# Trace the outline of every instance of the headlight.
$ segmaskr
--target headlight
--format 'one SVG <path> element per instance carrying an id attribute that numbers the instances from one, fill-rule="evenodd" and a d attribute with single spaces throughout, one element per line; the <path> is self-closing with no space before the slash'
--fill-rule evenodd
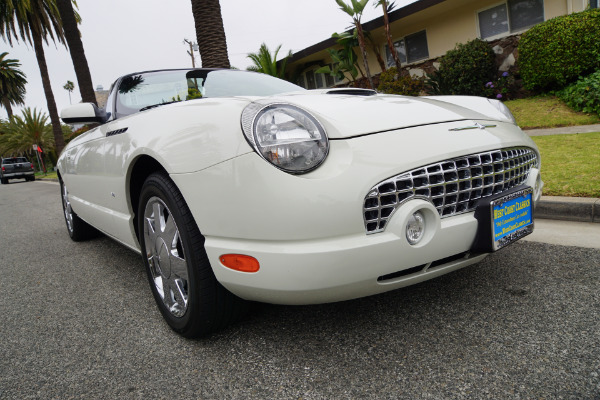
<path id="1" fill-rule="evenodd" d="M 248 141 L 262 158 L 268 161 L 278 168 L 289 173 L 298 174 L 306 173 L 318 167 L 326 158 L 329 148 L 329 143 L 324 129 L 321 125 L 312 115 L 298 107 L 288 104 L 262 104 L 254 103 L 245 108 L 242 114 L 242 128 Z"/>

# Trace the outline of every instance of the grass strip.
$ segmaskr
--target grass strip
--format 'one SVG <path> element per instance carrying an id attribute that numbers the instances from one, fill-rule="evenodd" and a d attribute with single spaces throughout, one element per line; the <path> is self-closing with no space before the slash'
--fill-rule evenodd
<path id="1" fill-rule="evenodd" d="M 504 103 L 509 109 L 515 117 L 519 126 L 523 129 L 546 128 L 581 125 L 600 124 L 600 118 L 596 115 L 574 111 L 559 99 L 553 96 L 544 95 L 523 99 L 511 100 Z"/>
<path id="2" fill-rule="evenodd" d="M 547 136 L 537 136 L 532 138 L 540 150 L 542 161 L 541 173 L 544 184 L 543 194 L 553 196 L 592 197 L 600 197 L 600 132 L 592 133 L 566 134 Z"/>

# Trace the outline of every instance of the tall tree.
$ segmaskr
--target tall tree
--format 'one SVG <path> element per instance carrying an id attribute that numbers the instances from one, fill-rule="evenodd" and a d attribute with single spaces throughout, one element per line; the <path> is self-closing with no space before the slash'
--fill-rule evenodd
<path id="1" fill-rule="evenodd" d="M 392 41 L 388 13 L 392 11 L 395 6 L 394 2 L 390 3 L 389 1 L 385 0 L 378 0 L 375 6 L 381 6 L 383 9 L 384 25 L 386 38 L 388 46 L 389 51 L 392 56 L 396 66 L 397 73 L 401 73 L 401 63 Z"/>
<path id="2" fill-rule="evenodd" d="M 280 44 L 272 54 L 265 43 L 262 43 L 258 52 L 256 53 L 250 53 L 246 56 L 251 59 L 254 65 L 247 68 L 247 70 L 266 74 L 283 79 L 284 78 L 285 68 L 287 62 L 287 58 L 291 56 L 291 50 L 278 67 L 277 60 L 277 56 L 281 46 Z"/>
<path id="3" fill-rule="evenodd" d="M 90 72 L 82 41 L 80 32 L 77 25 L 81 20 L 79 15 L 75 10 L 73 6 L 77 6 L 75 0 L 55 0 L 61 17 L 64 36 L 68 45 L 69 51 L 73 64 L 82 100 L 82 102 L 88 102 L 97 104 Z"/>
<path id="4" fill-rule="evenodd" d="M 364 78 L 364 73 L 363 72 L 358 64 L 358 57 L 353 49 L 358 46 L 358 40 L 355 28 L 352 33 L 344 32 L 340 34 L 336 33 L 332 34 L 332 37 L 336 39 L 340 49 L 330 48 L 326 50 L 329 54 L 332 61 L 332 66 L 326 65 L 316 70 L 315 73 L 322 73 L 329 74 L 339 80 L 342 80 L 347 78 L 346 72 L 350 75 L 352 82 L 355 83 L 359 72 Z"/>
<path id="5" fill-rule="evenodd" d="M 359 42 L 359 46 L 361 50 L 365 72 L 367 76 L 369 87 L 374 88 L 373 82 L 368 64 L 364 33 L 362 27 L 361 20 L 363 11 L 369 0 L 351 0 L 351 4 L 347 4 L 342 0 L 335 0 L 341 9 L 350 16 L 351 16 L 356 29 Z"/>
<path id="6" fill-rule="evenodd" d="M 70 105 L 71 103 L 72 105 L 71 98 L 71 93 L 74 89 L 74 84 L 73 82 L 68 80 L 66 84 L 63 87 L 63 89 L 67 90 L 69 94 Z"/>
<path id="7" fill-rule="evenodd" d="M 6 58 L 8 54 L 7 52 L 0 53 L 0 103 L 6 109 L 9 121 L 13 114 L 12 109 L 12 105 L 24 105 L 25 95 L 26 76 L 19 68 L 21 64 L 15 59 L 10 59 Z"/>
<path id="8" fill-rule="evenodd" d="M 194 17 L 197 40 L 203 68 L 230 68 L 230 64 L 227 51 L 227 46 L 220 5 L 219 0 L 191 0 L 193 17 Z"/>
<path id="9" fill-rule="evenodd" d="M 48 116 L 36 109 L 31 109 L 28 107 L 22 110 L 22 116 L 15 115 L 7 123 L 3 124 L 4 135 L 0 136 L 0 153 L 7 155 L 19 155 L 25 153 L 31 154 L 32 150 L 34 144 L 40 146 L 45 150 L 51 150 L 54 146 L 54 139 L 51 125 L 47 124 Z"/>
<path id="10" fill-rule="evenodd" d="M 13 38 L 18 41 L 20 36 L 22 40 L 33 44 L 41 76 L 55 140 L 56 153 L 60 154 L 65 145 L 61 126 L 51 85 L 43 47 L 44 42 L 48 43 L 48 36 L 55 42 L 65 43 L 59 14 L 55 0 L 2 0 L 0 4 L 0 35 L 12 46 Z"/>

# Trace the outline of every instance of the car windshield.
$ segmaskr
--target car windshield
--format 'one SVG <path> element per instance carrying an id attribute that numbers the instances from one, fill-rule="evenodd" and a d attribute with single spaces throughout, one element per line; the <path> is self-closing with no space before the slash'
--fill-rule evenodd
<path id="1" fill-rule="evenodd" d="M 22 157 L 18 157 L 20 158 L 10 158 L 4 159 L 2 160 L 2 164 L 10 164 L 23 163 L 28 162 L 26 158 Z"/>
<path id="2" fill-rule="evenodd" d="M 241 96 L 266 96 L 295 91 L 304 91 L 305 89 L 286 81 L 278 79 L 268 75 L 244 71 L 230 70 L 175 70 L 143 73 L 126 76 L 120 82 L 117 93 L 117 117 L 131 114 L 150 107 L 173 102 L 202 98 Z"/>

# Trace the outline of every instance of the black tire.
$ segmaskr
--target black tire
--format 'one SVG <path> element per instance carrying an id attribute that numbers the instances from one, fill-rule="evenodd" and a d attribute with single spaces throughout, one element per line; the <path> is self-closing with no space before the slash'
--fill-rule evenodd
<path id="1" fill-rule="evenodd" d="M 208 259 L 204 246 L 204 239 L 182 195 L 173 182 L 165 173 L 154 173 L 147 178 L 142 188 L 138 208 L 138 229 L 143 258 L 152 292 L 158 307 L 169 326 L 175 331 L 185 337 L 191 338 L 206 335 L 221 329 L 236 321 L 242 315 L 245 308 L 245 302 L 225 289 L 216 279 Z"/>
<path id="2" fill-rule="evenodd" d="M 27 177 L 26 180 L 29 181 L 35 181 L 35 176 L 30 176 L 32 177 Z"/>
<path id="3" fill-rule="evenodd" d="M 98 231 L 90 225 L 77 216 L 77 214 L 73 211 L 71 207 L 67 189 L 61 179 L 60 183 L 62 204 L 63 208 L 63 215 L 65 219 L 67 230 L 71 239 L 76 242 L 83 241 L 93 238 L 99 235 Z"/>
<path id="4" fill-rule="evenodd" d="M 7 178 L 1 178 L 0 180 L 2 184 L 7 184 L 9 183 L 9 179 Z"/>

